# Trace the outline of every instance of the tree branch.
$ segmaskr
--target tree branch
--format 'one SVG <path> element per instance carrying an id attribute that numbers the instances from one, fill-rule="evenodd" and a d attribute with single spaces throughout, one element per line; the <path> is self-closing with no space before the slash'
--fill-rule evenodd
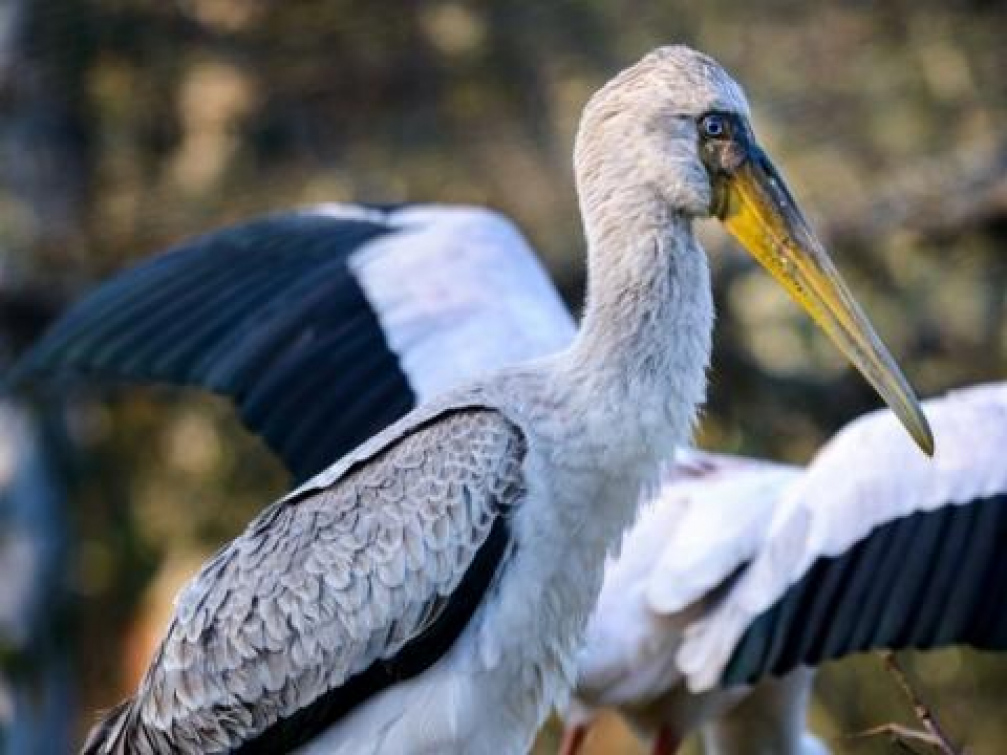
<path id="1" fill-rule="evenodd" d="M 916 716 L 922 725 L 926 733 L 922 734 L 917 732 L 915 738 L 923 741 L 927 741 L 935 747 L 944 755 L 965 755 L 965 750 L 953 744 L 940 725 L 932 709 L 923 702 L 912 686 L 896 657 L 894 652 L 885 650 L 879 653 L 886 668 L 892 676 L 910 703 Z"/>

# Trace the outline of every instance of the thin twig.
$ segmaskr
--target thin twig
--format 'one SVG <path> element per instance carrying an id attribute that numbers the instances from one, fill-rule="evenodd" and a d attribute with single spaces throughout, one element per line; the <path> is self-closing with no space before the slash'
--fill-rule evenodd
<path id="1" fill-rule="evenodd" d="M 944 755 L 965 755 L 965 751 L 953 744 L 940 725 L 933 711 L 922 701 L 913 688 L 895 655 L 893 651 L 881 651 L 880 655 L 884 664 L 911 704 L 916 716 L 928 734 L 932 744 Z"/>
<path id="2" fill-rule="evenodd" d="M 933 736 L 926 732 L 917 730 L 895 723 L 889 723 L 876 726 L 861 732 L 858 732 L 848 736 L 849 741 L 853 741 L 883 736 L 889 737 L 894 744 L 914 755 L 922 755 L 919 751 L 911 746 L 910 742 L 919 742 L 932 747 L 939 747 L 938 743 Z"/>

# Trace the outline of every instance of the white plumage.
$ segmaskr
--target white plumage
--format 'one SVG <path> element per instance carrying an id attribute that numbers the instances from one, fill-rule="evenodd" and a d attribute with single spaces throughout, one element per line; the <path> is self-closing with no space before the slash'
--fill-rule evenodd
<path id="1" fill-rule="evenodd" d="M 88 753 L 270 751 L 300 746 L 342 753 L 523 753 L 552 703 L 573 679 L 576 645 L 601 581 L 604 557 L 634 517 L 641 491 L 686 436 L 703 396 L 713 316 L 707 262 L 692 233 L 692 218 L 715 212 L 797 297 L 894 406 L 924 448 L 930 437 L 907 385 L 808 229 L 747 125 L 748 107 L 738 86 L 711 59 L 682 47 L 662 48 L 611 81 L 586 107 L 575 151 L 577 183 L 588 242 L 589 290 L 584 322 L 568 348 L 439 394 L 328 468 L 317 466 L 327 451 L 351 436 L 314 369 L 366 392 L 371 401 L 401 395 L 381 376 L 379 353 L 372 367 L 345 381 L 346 365 L 331 357 L 353 333 L 324 285 L 312 291 L 310 272 L 325 268 L 343 286 L 348 267 L 409 376 L 429 375 L 411 387 L 421 397 L 455 382 L 437 354 L 423 348 L 416 310 L 397 314 L 382 242 L 416 228 L 419 259 L 441 253 L 453 236 L 436 239 L 422 210 L 387 227 L 372 222 L 379 211 L 330 208 L 296 221 L 278 218 L 199 240 L 139 272 L 112 282 L 56 329 L 34 364 L 57 363 L 75 339 L 99 343 L 98 368 L 107 369 L 131 342 L 139 349 L 126 372 L 152 359 L 149 376 L 202 383 L 236 397 L 253 427 L 262 427 L 298 473 L 318 472 L 284 500 L 270 507 L 204 569 L 181 595 L 175 619 L 137 694 L 94 731 Z M 206 337 L 157 353 L 158 338 L 131 322 L 145 289 L 178 285 L 202 270 L 201 288 L 221 264 L 204 255 L 219 240 L 222 256 L 256 270 L 244 280 L 260 297 L 272 295 L 258 329 L 242 318 L 254 298 L 238 287 L 220 298 L 224 315 L 201 323 L 198 304 L 178 313 Z M 520 299 L 517 328 L 555 327 L 557 299 L 530 288 Z M 360 246 L 360 256 L 328 264 L 314 234 L 331 229 Z M 459 318 L 471 311 L 472 302 L 455 292 L 422 287 L 410 296 L 413 303 L 443 297 Z M 466 235 L 493 230 L 471 249 L 479 257 L 511 232 L 504 223 L 467 225 Z M 507 307 L 480 325 L 478 335 L 508 341 Z M 288 257 L 277 242 L 288 231 L 309 243 Z M 534 349 L 558 347 L 567 336 L 562 327 L 550 331 Z M 248 256 L 259 231 L 268 238 L 260 254 Z M 111 355 L 99 341 L 122 328 Z M 268 291 L 264 272 L 271 263 L 279 272 Z M 304 410 L 290 422 L 276 406 Z M 525 347 L 503 352 L 502 363 L 523 355 Z M 500 279 L 502 289 L 525 277 Z"/>

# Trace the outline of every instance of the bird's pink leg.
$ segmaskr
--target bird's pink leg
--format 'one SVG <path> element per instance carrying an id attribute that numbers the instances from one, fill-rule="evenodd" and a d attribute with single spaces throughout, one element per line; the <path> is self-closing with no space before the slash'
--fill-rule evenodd
<path id="1" fill-rule="evenodd" d="M 584 725 L 568 726 L 564 730 L 559 752 L 559 755 L 578 755 L 587 735 L 588 730 L 588 726 Z"/>
<path id="2" fill-rule="evenodd" d="M 681 743 L 680 739 L 670 727 L 666 726 L 662 726 L 659 730 L 656 738 L 654 742 L 651 755 L 675 755 Z"/>

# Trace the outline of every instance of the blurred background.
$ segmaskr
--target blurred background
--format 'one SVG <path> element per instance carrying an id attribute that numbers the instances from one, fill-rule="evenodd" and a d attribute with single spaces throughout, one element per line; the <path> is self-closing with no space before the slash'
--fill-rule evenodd
<path id="1" fill-rule="evenodd" d="M 923 395 L 974 382 L 1003 378 L 1007 364 L 1007 6 L 992 0 L 868 2 L 558 0 L 551 2 L 431 0 L 0 0 L 0 370 L 71 300 L 121 267 L 184 238 L 261 212 L 332 200 L 465 202 L 491 205 L 514 218 L 534 242 L 571 304 L 578 308 L 583 286 L 582 242 L 570 168 L 572 138 L 580 109 L 594 87 L 656 45 L 680 40 L 715 55 L 746 86 L 754 106 L 756 127 L 876 324 Z M 280 467 L 219 400 L 158 390 L 130 390 L 8 407 L 0 415 L 0 584 L 0 715 L 10 752 L 66 752 L 100 710 L 134 687 L 168 615 L 173 594 L 200 562 L 286 486 Z M 802 463 L 844 422 L 876 405 L 872 393 L 777 288 L 713 226 L 701 229 L 712 256 L 719 313 L 711 391 L 700 439 L 710 448 Z M 905 657 L 912 675 L 953 736 L 977 754 L 1007 752 L 1007 660 L 963 650 Z M 813 725 L 837 753 L 890 753 L 886 741 L 849 742 L 847 736 L 882 722 L 915 723 L 897 688 L 872 656 L 827 666 L 817 683 Z M 643 752 L 615 720 L 595 741 L 595 753 Z M 543 754 L 556 743 L 554 725 L 540 739 Z"/>

